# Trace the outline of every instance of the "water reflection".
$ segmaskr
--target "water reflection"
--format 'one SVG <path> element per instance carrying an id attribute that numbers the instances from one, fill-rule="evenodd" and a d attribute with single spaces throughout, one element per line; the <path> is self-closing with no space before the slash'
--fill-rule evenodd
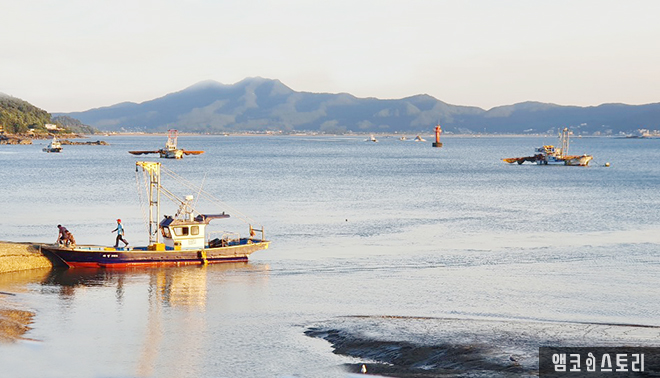
<path id="1" fill-rule="evenodd" d="M 269 265 L 252 264 L 248 262 L 237 262 L 199 266 L 168 267 L 154 268 L 141 268 L 114 270 L 101 268 L 78 268 L 74 269 L 54 268 L 46 272 L 41 271 L 39 275 L 23 273 L 27 277 L 22 281 L 26 283 L 35 279 L 40 279 L 43 287 L 50 288 L 59 288 L 59 295 L 64 298 L 75 295 L 77 289 L 95 287 L 115 287 L 115 295 L 117 303 L 121 304 L 123 299 L 127 282 L 140 282 L 147 278 L 149 295 L 149 300 L 155 299 L 171 307 L 179 307 L 204 308 L 207 300 L 207 281 L 209 275 L 228 274 L 240 272 L 265 272 L 270 270 Z M 0 288 L 3 283 L 0 279 Z"/>
<path id="2" fill-rule="evenodd" d="M 0 291 L 4 291 L 16 293 L 17 292 L 27 292 L 27 284 L 43 281 L 51 272 L 51 268 L 43 268 L 41 269 L 35 269 L 13 272 L 4 273 L 0 274 Z"/>
<path id="3" fill-rule="evenodd" d="M 36 311 L 44 314 L 44 319 L 55 317 L 63 329 L 43 338 L 59 343 L 78 343 L 84 349 L 101 345 L 108 350 L 122 350 L 110 359 L 124 358 L 132 363 L 124 366 L 124 375 L 139 377 L 161 376 L 165 371 L 169 377 L 203 376 L 207 368 L 204 355 L 211 337 L 227 325 L 217 320 L 236 310 L 233 298 L 246 298 L 248 303 L 257 299 L 248 293 L 263 292 L 263 286 L 269 279 L 269 265 L 240 262 L 202 266 L 189 266 L 114 270 L 108 269 L 53 269 L 40 279 L 38 290 L 43 294 L 56 298 L 56 302 Z M 59 317 L 56 313 L 62 303 L 67 304 Z M 90 339 L 95 340 L 93 345 L 82 346 Z M 77 329 L 87 329 L 84 334 L 77 333 Z M 107 362 L 100 357 L 99 366 Z"/>

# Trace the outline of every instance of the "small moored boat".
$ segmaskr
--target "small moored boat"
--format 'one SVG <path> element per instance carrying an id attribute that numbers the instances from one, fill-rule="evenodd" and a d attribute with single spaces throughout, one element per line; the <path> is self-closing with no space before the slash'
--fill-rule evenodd
<path id="1" fill-rule="evenodd" d="M 56 139 L 58 138 L 54 137 L 53 138 L 47 147 L 43 148 L 42 151 L 49 153 L 57 153 L 61 152 L 62 148 L 61 143 Z"/>
<path id="2" fill-rule="evenodd" d="M 193 196 L 187 196 L 182 200 L 161 185 L 161 164 L 154 162 L 136 162 L 136 170 L 141 167 L 145 177 L 145 185 L 148 193 L 149 213 L 149 244 L 141 247 L 123 247 L 116 248 L 97 245 L 42 245 L 42 251 L 52 254 L 70 267 L 95 267 L 116 268 L 132 266 L 205 264 L 209 263 L 247 261 L 250 254 L 256 251 L 268 248 L 270 242 L 264 239 L 264 227 L 256 228 L 244 218 L 248 226 L 248 235 L 243 237 L 238 232 L 217 232 L 213 233 L 208 231 L 209 224 L 212 220 L 230 218 L 225 212 L 214 214 L 203 214 L 194 209 Z M 160 222 L 160 201 L 161 193 L 179 205 L 176 215 L 164 217 Z M 207 197 L 212 201 L 219 202 L 200 188 L 198 193 Z M 166 172 L 171 176 L 184 181 L 172 172 Z M 184 182 L 186 188 L 191 188 L 191 183 Z M 260 232 L 260 237 L 255 236 Z"/>

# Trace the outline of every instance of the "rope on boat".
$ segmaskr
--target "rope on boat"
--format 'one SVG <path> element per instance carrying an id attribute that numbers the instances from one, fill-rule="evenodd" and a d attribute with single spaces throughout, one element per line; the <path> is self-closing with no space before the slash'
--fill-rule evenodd
<path id="1" fill-rule="evenodd" d="M 136 168 L 135 178 L 136 180 L 136 189 L 140 206 L 142 213 L 143 221 L 148 234 L 149 232 L 149 223 L 147 211 L 145 205 L 145 203 L 143 191 L 140 185 L 140 179 L 137 167 Z M 146 173 L 143 169 L 143 176 L 145 176 L 145 182 L 147 182 L 146 177 Z M 148 183 L 146 189 L 148 192 Z"/>
<path id="2" fill-rule="evenodd" d="M 197 191 L 198 194 L 195 202 L 195 206 L 201 197 L 222 209 L 226 209 L 230 211 L 232 215 L 250 226 L 251 231 L 252 229 L 252 224 L 259 225 L 262 231 L 263 227 L 253 219 L 215 197 L 210 193 L 204 190 L 203 188 L 187 180 L 170 170 L 161 165 L 161 174 L 165 174 L 176 181 L 181 185 L 192 191 Z M 186 203 L 186 201 L 182 199 L 161 185 L 160 189 L 163 194 L 175 203 Z M 143 210 L 143 214 L 146 220 L 146 212 L 144 209 L 144 202 L 142 197 L 141 200 L 141 206 Z M 145 182 L 147 186 L 146 190 L 149 190 L 148 185 L 147 174 L 143 169 L 143 173 L 145 177 Z M 194 206 L 189 204 L 189 206 L 196 212 L 201 214 Z M 254 230 L 258 230 L 256 227 Z M 206 174 L 204 179 L 206 179 Z"/>
<path id="3" fill-rule="evenodd" d="M 161 166 L 161 171 L 177 181 L 182 185 L 192 190 L 198 190 L 199 198 L 203 197 L 211 202 L 220 208 L 225 208 L 229 210 L 233 215 L 247 224 L 257 223 L 255 220 L 213 196 L 212 194 L 206 191 L 201 187 L 200 187 L 178 175 L 172 171 Z M 182 202 L 181 200 L 177 198 L 178 201 Z M 195 208 L 195 211 L 199 212 Z M 170 192 L 171 196 L 173 194 Z"/>

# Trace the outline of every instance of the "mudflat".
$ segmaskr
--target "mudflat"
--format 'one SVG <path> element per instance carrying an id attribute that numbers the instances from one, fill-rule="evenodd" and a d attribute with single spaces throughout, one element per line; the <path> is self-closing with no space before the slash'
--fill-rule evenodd
<path id="1" fill-rule="evenodd" d="M 13 342 L 22 339 L 24 334 L 31 329 L 29 325 L 33 322 L 34 313 L 29 311 L 22 310 L 1 308 L 4 307 L 2 301 L 0 301 L 0 343 L 4 343 Z"/>

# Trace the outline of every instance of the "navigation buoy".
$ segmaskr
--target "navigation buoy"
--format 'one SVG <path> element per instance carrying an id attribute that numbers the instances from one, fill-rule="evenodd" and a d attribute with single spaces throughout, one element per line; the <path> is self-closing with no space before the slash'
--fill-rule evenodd
<path id="1" fill-rule="evenodd" d="M 432 146 L 435 147 L 442 147 L 443 145 L 440 141 L 440 135 L 442 131 L 440 125 L 437 125 L 435 128 L 435 133 L 436 141 L 432 143 Z"/>

